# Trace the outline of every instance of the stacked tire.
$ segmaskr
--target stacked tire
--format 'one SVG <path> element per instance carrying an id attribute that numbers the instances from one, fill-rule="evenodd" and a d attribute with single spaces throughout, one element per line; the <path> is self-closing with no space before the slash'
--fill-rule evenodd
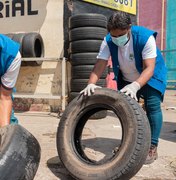
<path id="1" fill-rule="evenodd" d="M 11 33 L 10 34 L 6 34 L 7 36 L 21 45 L 20 48 L 20 52 L 23 58 L 27 58 L 29 57 L 36 58 L 43 57 L 44 55 L 44 45 L 43 40 L 40 34 L 35 32 L 30 32 L 32 33 L 19 33 L 15 34 Z M 42 61 L 30 61 L 26 62 L 23 62 L 23 64 L 34 66 L 32 65 L 41 65 Z"/>
<path id="2" fill-rule="evenodd" d="M 70 17 L 69 22 L 69 55 L 71 62 L 71 84 L 68 102 L 72 101 L 79 93 L 82 90 L 87 86 L 88 80 L 90 75 L 97 60 L 96 58 L 98 54 L 102 41 L 106 35 L 107 33 L 106 27 L 107 23 L 107 20 L 105 16 L 101 14 L 85 13 L 86 14 L 81 14 Z M 106 78 L 108 71 L 108 69 L 106 69 L 97 83 L 98 86 L 105 87 L 106 85 Z M 96 118 L 100 118 L 105 116 L 106 112 L 104 110 L 104 113 L 97 113 L 93 116 Z"/>

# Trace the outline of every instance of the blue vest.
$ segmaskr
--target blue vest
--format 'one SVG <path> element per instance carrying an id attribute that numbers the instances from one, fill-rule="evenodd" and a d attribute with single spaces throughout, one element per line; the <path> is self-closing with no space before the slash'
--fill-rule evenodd
<path id="1" fill-rule="evenodd" d="M 132 26 L 131 29 L 131 31 L 133 39 L 133 48 L 135 60 L 136 67 L 139 73 L 141 74 L 143 70 L 143 66 L 142 51 L 150 36 L 153 35 L 156 39 L 157 33 L 144 27 L 138 26 Z M 154 88 L 158 90 L 163 94 L 164 94 L 166 87 L 166 76 L 167 70 L 165 64 L 165 62 L 159 49 L 157 47 L 157 54 L 155 66 L 154 73 L 150 80 L 146 83 L 149 85 Z M 114 79 L 117 81 L 117 84 L 120 84 L 121 74 L 119 70 L 120 69 L 118 59 L 118 46 L 113 43 L 111 38 L 110 33 L 106 36 L 106 39 L 108 46 L 109 47 L 112 59 L 113 69 L 115 77 Z"/>
<path id="2" fill-rule="evenodd" d="M 12 62 L 15 58 L 19 50 L 20 46 L 19 44 L 13 41 L 9 38 L 1 34 L 0 35 L 0 77 L 4 75 L 8 68 L 11 64 Z"/>

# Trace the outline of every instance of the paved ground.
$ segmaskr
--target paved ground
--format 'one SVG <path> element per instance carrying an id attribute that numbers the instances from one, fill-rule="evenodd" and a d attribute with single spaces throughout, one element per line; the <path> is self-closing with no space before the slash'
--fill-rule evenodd
<path id="1" fill-rule="evenodd" d="M 59 180 L 57 179 L 66 180 L 74 180 L 69 175 L 67 170 L 64 168 L 57 155 L 56 142 L 56 133 L 58 124 L 60 119 L 57 116 L 57 114 L 53 114 L 41 112 L 26 112 L 24 113 L 16 113 L 17 117 L 19 118 L 20 124 L 30 131 L 38 140 L 41 146 L 41 160 L 40 165 L 34 180 Z M 159 159 L 150 165 L 144 165 L 141 169 L 132 180 L 176 180 L 176 108 L 176 91 L 167 91 L 164 102 L 162 105 L 164 120 L 158 151 L 159 155 Z M 98 136 L 94 132 L 98 127 L 105 128 L 98 131 L 99 136 L 104 135 L 103 137 L 110 134 L 108 132 L 108 128 L 111 129 L 111 134 L 119 127 L 117 123 L 116 125 L 113 117 L 108 117 L 110 121 L 108 119 L 108 124 L 102 121 L 99 125 L 97 120 L 97 126 L 92 126 L 90 122 L 88 127 L 85 131 L 85 141 L 90 144 L 90 142 L 93 143 L 93 139 Z M 101 153 L 96 156 L 96 153 L 91 151 L 90 149 L 86 150 L 90 155 L 94 153 L 94 158 L 101 157 Z M 99 138 L 96 143 L 102 144 L 103 138 Z M 114 141 L 113 137 L 109 142 L 108 146 L 112 145 Z M 120 132 L 118 135 L 120 136 Z M 110 136 L 107 138 L 111 138 Z"/>

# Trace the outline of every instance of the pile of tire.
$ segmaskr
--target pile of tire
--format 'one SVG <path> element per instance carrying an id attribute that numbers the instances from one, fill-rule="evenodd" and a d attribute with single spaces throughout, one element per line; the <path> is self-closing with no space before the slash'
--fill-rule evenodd
<path id="1" fill-rule="evenodd" d="M 19 33 L 15 34 L 11 33 L 12 34 L 6 34 L 6 36 L 7 36 L 13 40 L 17 42 L 21 45 L 20 48 L 20 52 L 23 58 L 28 58 L 30 57 L 35 58 L 44 57 L 44 45 L 43 40 L 40 34 L 35 32 L 30 32 L 32 33 Z M 29 61 L 27 62 L 23 62 L 24 66 L 25 64 L 30 65 L 41 65 L 42 61 Z"/>
<path id="2" fill-rule="evenodd" d="M 69 18 L 69 55 L 71 63 L 71 85 L 69 95 L 68 102 L 72 101 L 79 93 L 82 90 L 87 86 L 88 80 L 90 75 L 97 60 L 96 57 L 98 54 L 102 41 L 107 33 L 106 27 L 107 23 L 107 18 L 103 15 L 101 14 L 85 13 L 83 14 L 75 15 Z M 108 71 L 108 69 L 106 69 L 97 83 L 98 86 L 105 87 L 106 85 L 106 78 Z M 101 112 L 96 118 L 100 118 L 100 116 L 104 117 L 106 115 L 105 114 Z"/>

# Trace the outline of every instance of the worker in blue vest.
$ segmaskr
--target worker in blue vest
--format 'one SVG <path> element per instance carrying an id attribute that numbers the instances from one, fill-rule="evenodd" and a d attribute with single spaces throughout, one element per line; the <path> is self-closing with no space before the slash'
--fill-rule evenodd
<path id="1" fill-rule="evenodd" d="M 94 91 L 95 88 L 100 88 L 96 83 L 105 69 L 107 65 L 108 61 L 111 55 L 112 60 L 114 75 L 117 82 L 118 89 L 122 92 L 138 101 L 139 97 L 143 97 L 146 111 L 149 121 L 151 129 L 151 146 L 146 160 L 146 164 L 150 164 L 156 160 L 158 155 L 157 152 L 158 140 L 159 138 L 163 120 L 161 108 L 161 102 L 162 102 L 166 87 L 166 74 L 167 72 L 164 60 L 159 49 L 157 48 L 155 38 L 156 40 L 157 33 L 144 27 L 131 25 L 131 20 L 129 14 L 124 12 L 115 12 L 109 19 L 107 27 L 109 33 L 107 35 L 101 45 L 99 53 L 97 57 L 97 61 L 91 74 L 88 83 L 87 87 L 80 92 L 86 95 L 91 95 Z"/>
<path id="2" fill-rule="evenodd" d="M 18 76 L 21 63 L 21 56 L 19 51 L 20 45 L 4 35 L 0 34 L 0 127 L 15 123 L 19 123 L 17 119 L 14 115 L 14 111 L 12 107 L 13 102 L 13 98 L 12 94 Z"/>

